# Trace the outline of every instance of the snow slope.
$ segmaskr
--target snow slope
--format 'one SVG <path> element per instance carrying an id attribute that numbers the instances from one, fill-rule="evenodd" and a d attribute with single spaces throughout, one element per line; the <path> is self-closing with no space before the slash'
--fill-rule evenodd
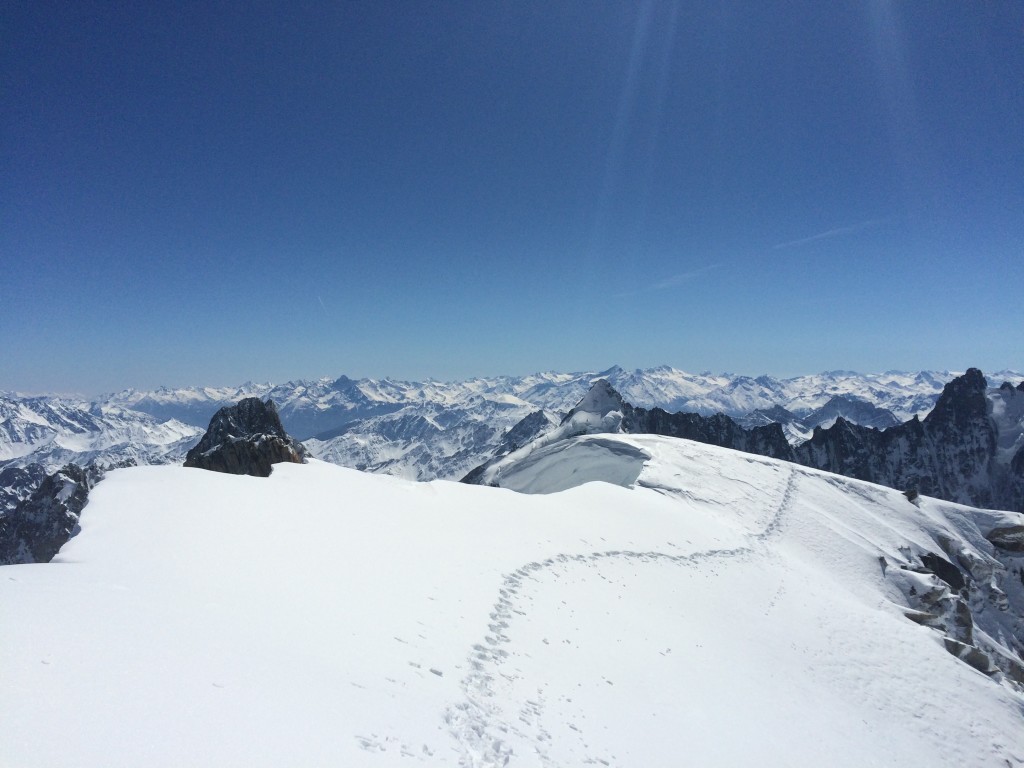
<path id="1" fill-rule="evenodd" d="M 984 555 L 983 528 L 1021 522 L 1021 515 L 985 513 L 927 499 L 917 507 L 894 491 L 766 459 L 671 438 L 602 434 L 548 445 L 519 478 L 543 495 L 444 482 L 416 483 L 322 464 L 278 465 L 269 479 L 239 477 L 168 466 L 115 470 L 94 491 L 75 536 L 50 565 L 10 566 L 0 570 L 0 680 L 0 763 L 13 766 L 678 766 L 683 765 L 1024 766 L 1024 698 L 1005 680 L 978 672 L 943 649 L 939 633 L 907 620 L 902 594 L 878 567 L 881 555 L 895 567 L 911 550 L 937 550 L 936 535 L 953 535 Z"/>

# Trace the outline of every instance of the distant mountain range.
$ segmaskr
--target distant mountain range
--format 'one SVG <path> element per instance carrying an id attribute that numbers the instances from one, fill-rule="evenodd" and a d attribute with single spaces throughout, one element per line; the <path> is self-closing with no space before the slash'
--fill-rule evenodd
<path id="1" fill-rule="evenodd" d="M 0 512 L 26 497 L 45 475 L 68 463 L 108 465 L 180 462 L 199 439 L 216 410 L 246 397 L 273 398 L 287 432 L 303 442 L 313 457 L 364 470 L 423 480 L 438 478 L 458 479 L 498 452 L 513 450 L 560 421 L 600 378 L 606 380 L 634 407 L 709 415 L 723 413 L 747 429 L 778 422 L 791 445 L 810 439 L 816 427 L 830 427 L 838 420 L 866 427 L 888 427 L 930 413 L 943 388 L 957 373 L 932 371 L 871 374 L 837 371 L 788 379 L 685 372 L 667 366 L 629 371 L 616 366 L 604 371 L 491 377 L 455 382 L 409 382 L 341 377 L 294 381 L 279 385 L 250 383 L 235 387 L 126 390 L 89 400 L 66 397 L 0 393 Z M 992 383 L 1019 382 L 1024 376 L 1011 370 L 990 375 Z"/>

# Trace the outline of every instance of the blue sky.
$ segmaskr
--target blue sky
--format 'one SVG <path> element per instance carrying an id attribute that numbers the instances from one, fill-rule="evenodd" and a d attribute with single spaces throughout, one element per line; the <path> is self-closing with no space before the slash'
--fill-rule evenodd
<path id="1" fill-rule="evenodd" d="M 217 384 L 331 375 L 418 378 L 669 364 L 685 369 L 792 375 L 829 369 L 1024 368 L 1024 6 L 1017 2 L 540 2 L 50 3 L 7 3 L 1 13 L 0 334 L 0 389 L 97 392 L 131 386 Z"/>

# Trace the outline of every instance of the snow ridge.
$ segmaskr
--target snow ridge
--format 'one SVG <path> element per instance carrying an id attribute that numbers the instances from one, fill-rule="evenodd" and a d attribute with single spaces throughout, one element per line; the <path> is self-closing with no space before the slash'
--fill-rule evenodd
<path id="1" fill-rule="evenodd" d="M 445 482 L 423 484 L 359 473 L 318 462 L 279 465 L 262 480 L 168 466 L 115 470 L 97 487 L 81 520 L 82 531 L 62 548 L 56 567 L 11 565 L 0 585 L 0 603 L 14 615 L 0 647 L 0 676 L 10 684 L 0 703 L 0 752 L 18 765 L 60 764 L 70 753 L 83 768 L 112 764 L 294 766 L 318 764 L 480 766 L 680 765 L 932 765 L 953 768 L 1024 765 L 1022 683 L 1012 676 L 1021 652 L 1024 552 L 1016 552 L 1024 515 L 979 510 L 919 497 L 914 504 L 897 491 L 774 460 L 679 439 L 646 434 L 570 437 L 531 457 L 540 492 L 532 494 Z M 584 465 L 636 462 L 643 464 L 629 487 L 598 481 Z M 59 744 L 50 737 L 54 716 L 71 723 Z M 959 572 L 965 580 L 960 594 L 940 580 Z M 971 634 L 956 619 L 970 609 Z M 558 473 L 580 484 L 552 482 Z"/>
<path id="2" fill-rule="evenodd" d="M 444 719 L 451 735 L 460 745 L 463 755 L 462 765 L 477 768 L 500 768 L 507 765 L 514 754 L 509 738 L 532 743 L 542 766 L 552 764 L 543 746 L 552 739 L 541 723 L 544 713 L 544 689 L 520 711 L 516 723 L 505 717 L 501 707 L 494 703 L 497 689 L 522 677 L 519 670 L 503 671 L 514 664 L 514 654 L 505 648 L 512 642 L 508 633 L 517 616 L 525 616 L 529 608 L 524 593 L 529 581 L 536 590 L 545 588 L 544 582 L 556 579 L 555 571 L 566 571 L 574 565 L 598 566 L 602 560 L 619 560 L 643 565 L 657 561 L 697 569 L 706 562 L 741 558 L 780 532 L 790 506 L 797 474 L 790 470 L 776 510 L 762 531 L 749 534 L 750 544 L 731 548 L 703 550 L 684 555 L 655 551 L 606 550 L 587 553 L 559 553 L 542 561 L 530 562 L 503 576 L 497 599 L 489 616 L 488 633 L 473 648 L 469 658 L 470 672 L 460 681 L 466 700 L 449 706 Z M 579 407 L 600 409 L 612 402 L 605 393 Z M 586 762 L 608 762 L 600 757 L 587 757 Z"/>

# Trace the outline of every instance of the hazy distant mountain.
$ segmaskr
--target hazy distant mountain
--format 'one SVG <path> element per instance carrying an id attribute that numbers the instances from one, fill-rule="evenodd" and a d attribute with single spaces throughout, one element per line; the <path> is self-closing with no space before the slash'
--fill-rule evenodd
<path id="1" fill-rule="evenodd" d="M 843 412 L 857 424 L 862 416 L 870 426 L 878 425 L 888 411 L 891 424 L 929 412 L 951 372 L 860 374 L 838 371 L 783 380 L 708 373 L 692 374 L 666 366 L 629 371 L 616 366 L 604 371 L 568 373 L 546 372 L 523 376 L 482 377 L 458 382 L 413 382 L 339 377 L 274 385 L 248 383 L 239 387 L 164 389 L 148 392 L 130 390 L 112 395 L 106 401 L 160 418 L 177 418 L 203 428 L 216 410 L 249 395 L 275 400 L 287 431 L 306 443 L 312 455 L 343 465 L 417 479 L 459 478 L 495 451 L 505 433 L 530 413 L 543 410 L 549 421 L 557 421 L 580 400 L 596 379 L 606 378 L 627 401 L 642 407 L 744 416 L 756 408 L 784 407 L 802 421 L 839 396 L 846 403 L 867 404 L 857 413 Z M 786 432 L 792 442 L 809 438 L 812 427 L 802 423 Z"/>
<path id="2" fill-rule="evenodd" d="M 474 397 L 514 405 L 527 404 L 554 412 L 565 413 L 581 399 L 595 379 L 604 378 L 628 401 L 641 407 L 660 407 L 671 412 L 724 413 L 733 417 L 757 410 L 780 406 L 803 418 L 839 395 L 890 411 L 900 421 L 928 413 L 945 384 L 958 374 L 949 372 L 859 374 L 845 370 L 784 379 L 703 373 L 695 375 L 666 366 L 629 371 L 616 366 L 604 371 L 568 373 L 546 372 L 523 376 L 484 377 L 454 382 L 412 382 L 341 377 L 291 381 L 280 385 L 246 383 L 237 387 L 198 387 L 147 391 L 127 390 L 100 398 L 104 402 L 147 413 L 161 420 L 172 418 L 203 427 L 219 408 L 250 396 L 275 399 L 288 430 L 302 440 L 340 427 L 359 419 L 390 413 L 408 405 L 462 408 Z M 992 377 L 1021 378 L 1019 372 L 992 373 Z"/>

